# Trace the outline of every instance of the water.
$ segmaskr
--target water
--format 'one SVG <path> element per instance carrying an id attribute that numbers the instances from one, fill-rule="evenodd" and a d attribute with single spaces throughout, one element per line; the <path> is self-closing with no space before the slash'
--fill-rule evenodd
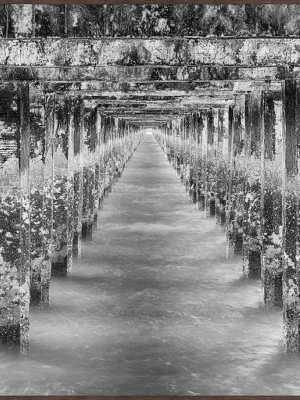
<path id="1" fill-rule="evenodd" d="M 260 281 L 242 279 L 241 259 L 237 257 L 233 260 L 225 260 L 225 235 L 223 229 L 215 226 L 214 220 L 204 220 L 202 212 L 196 210 L 194 205 L 188 204 L 188 196 L 178 177 L 167 162 L 166 157 L 151 135 L 147 135 L 127 166 L 123 175 L 106 201 L 93 242 L 83 244 L 83 259 L 75 262 L 73 276 L 69 278 L 53 278 L 51 290 L 51 308 L 47 310 L 31 309 L 31 349 L 29 357 L 20 359 L 17 355 L 1 354 L 0 373 L 0 395 L 209 395 L 300 395 L 300 358 L 286 358 L 282 352 L 282 311 L 278 309 L 270 312 L 260 310 Z"/>

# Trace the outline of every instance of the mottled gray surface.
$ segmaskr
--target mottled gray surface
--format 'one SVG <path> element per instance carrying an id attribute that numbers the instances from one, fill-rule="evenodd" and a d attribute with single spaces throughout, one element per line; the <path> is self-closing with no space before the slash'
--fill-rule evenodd
<path id="1" fill-rule="evenodd" d="M 100 227 L 94 236 L 93 242 L 84 245 L 82 261 L 75 261 L 73 277 L 67 278 L 53 278 L 51 290 L 52 304 L 50 310 L 31 310 L 31 351 L 29 357 L 21 360 L 10 355 L 3 355 L 0 366 L 0 395 L 56 395 L 88 394 L 99 395 L 197 395 L 298 394 L 300 389 L 300 379 L 296 372 L 297 360 L 285 358 L 282 354 L 282 310 L 277 310 L 267 313 L 260 310 L 260 281 L 242 279 L 241 259 L 237 257 L 233 260 L 225 260 L 225 236 L 222 228 L 216 228 L 214 220 L 203 220 L 201 212 L 188 202 L 188 196 L 162 151 L 151 136 L 147 136 L 127 166 L 123 175 L 106 201 L 99 222 Z"/>
<path id="2" fill-rule="evenodd" d="M 299 35 L 300 25 L 299 8 L 297 4 L 220 4 L 216 5 L 208 4 L 105 4 L 75 4 L 61 5 L 45 4 L 8 5 L 1 4 L 0 9 L 0 37 L 55 37 L 68 35 L 72 37 L 84 37 L 161 36 L 183 36 L 188 35 L 211 36 L 231 36 L 235 35 L 248 37 L 273 35 L 280 36 Z"/>

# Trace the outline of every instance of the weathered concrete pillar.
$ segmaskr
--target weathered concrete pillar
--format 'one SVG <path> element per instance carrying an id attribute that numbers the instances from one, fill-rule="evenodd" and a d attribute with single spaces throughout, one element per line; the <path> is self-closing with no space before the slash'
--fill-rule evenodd
<path id="1" fill-rule="evenodd" d="M 172 155 L 173 163 L 173 167 L 175 170 L 178 175 L 178 166 L 177 147 L 177 138 L 179 130 L 178 128 L 179 124 L 178 125 L 178 120 L 173 120 L 172 123 L 172 131 L 173 137 L 172 144 L 173 150 Z"/>
<path id="2" fill-rule="evenodd" d="M 30 191 L 29 180 L 30 127 L 30 114 L 29 85 L 25 83 L 8 83 L 0 86 L 1 109 L 0 116 L 2 128 L 7 137 L 3 144 L 4 150 L 1 154 L 0 179 L 1 200 L 0 205 L 0 225 L 1 229 L 0 242 L 0 297 L 1 303 L 0 326 L 0 341 L 3 346 L 20 347 L 20 354 L 27 354 L 29 350 L 29 307 L 30 295 L 29 291 L 30 279 L 30 236 L 29 195 Z M 9 152 L 4 152 L 8 145 L 12 145 Z"/>
<path id="3" fill-rule="evenodd" d="M 245 106 L 245 99 L 243 96 L 236 101 L 236 105 L 233 109 L 233 129 L 232 131 L 234 136 L 232 141 L 233 145 L 232 149 L 233 161 L 233 173 L 231 185 L 231 221 L 232 237 L 234 241 L 234 253 L 242 253 L 243 233 L 244 200 L 245 170 L 244 145 L 243 147 L 245 133 L 244 128 Z"/>
<path id="4" fill-rule="evenodd" d="M 218 119 L 218 149 L 217 162 L 216 187 L 215 205 L 216 223 L 218 225 L 225 225 L 226 221 L 226 198 L 227 192 L 228 170 L 228 156 L 229 152 L 228 145 L 228 130 L 229 126 L 228 117 L 228 109 L 220 109 Z"/>
<path id="5" fill-rule="evenodd" d="M 201 168 L 200 185 L 199 208 L 204 211 L 203 216 L 205 218 L 207 217 L 206 213 L 207 207 L 207 175 L 208 141 L 208 122 L 207 113 L 202 113 L 202 121 L 203 127 L 201 130 Z"/>
<path id="6" fill-rule="evenodd" d="M 286 80 L 283 86 L 283 190 L 283 307 L 284 349 L 287 354 L 299 353 L 299 326 L 300 318 L 299 311 L 300 309 L 299 294 L 299 199 L 298 195 L 299 191 L 299 184 L 297 180 L 297 150 L 298 138 L 296 134 L 297 85 L 296 80 Z"/>
<path id="7" fill-rule="evenodd" d="M 180 152 L 181 166 L 182 164 L 181 173 L 181 180 L 186 189 L 186 183 L 187 165 L 188 151 L 188 147 L 187 140 L 188 136 L 186 124 L 186 118 L 185 116 L 182 120 L 182 127 L 181 134 L 182 132 L 181 141 Z"/>
<path id="8" fill-rule="evenodd" d="M 215 217 L 215 189 L 216 175 L 217 153 L 218 124 L 216 110 L 210 109 L 207 117 L 208 145 L 207 168 L 207 194 L 205 215 L 208 217 Z"/>
<path id="9" fill-rule="evenodd" d="M 99 159 L 98 157 L 99 165 L 99 209 L 100 211 L 103 207 L 104 193 L 105 173 L 105 136 L 104 132 L 105 124 L 105 119 L 104 115 L 100 113 L 100 109 L 98 112 L 99 132 Z"/>
<path id="10" fill-rule="evenodd" d="M 73 212 L 74 196 L 74 132 L 73 115 L 71 111 L 71 99 L 67 96 L 56 96 L 55 101 L 56 108 L 54 114 L 54 152 L 53 156 L 54 170 L 53 218 L 53 235 L 52 258 L 52 275 L 62 275 L 67 276 L 71 275 L 72 266 L 74 226 Z M 52 118 L 52 114 L 47 117 Z"/>
<path id="11" fill-rule="evenodd" d="M 189 183 L 189 195 L 190 203 L 196 204 L 197 200 L 197 190 L 198 170 L 197 172 L 198 164 L 198 147 L 196 130 L 197 128 L 197 113 L 193 112 L 190 117 L 190 159 L 191 167 Z"/>
<path id="12" fill-rule="evenodd" d="M 72 108 L 74 128 L 74 198 L 73 211 L 74 225 L 73 248 L 73 254 L 74 258 L 79 259 L 81 258 L 82 232 L 82 223 L 83 201 L 83 141 L 84 119 L 84 102 L 80 97 L 76 97 L 73 101 Z"/>
<path id="13" fill-rule="evenodd" d="M 228 174 L 227 191 L 226 214 L 226 258 L 230 258 L 234 256 L 235 249 L 234 222 L 234 218 L 232 192 L 232 186 L 234 175 L 234 134 L 233 111 L 233 107 L 230 106 L 228 114 L 229 130 L 228 138 L 230 154 L 229 153 Z"/>
<path id="14" fill-rule="evenodd" d="M 105 157 L 104 155 L 105 169 L 104 190 L 104 196 L 107 197 L 109 192 L 109 188 L 111 183 L 110 181 L 111 171 L 111 162 L 112 140 L 112 136 L 111 132 L 112 118 L 110 117 L 106 117 L 105 120 Z M 128 127 L 128 133 L 129 131 L 129 125 Z M 130 153 L 128 156 L 130 157 Z"/>
<path id="15" fill-rule="evenodd" d="M 85 124 L 83 146 L 83 200 L 82 223 L 82 238 L 86 240 L 92 240 L 93 232 L 94 217 L 95 195 L 95 152 L 97 141 L 96 121 L 97 115 L 97 108 L 89 112 L 85 117 Z"/>
<path id="16" fill-rule="evenodd" d="M 260 238 L 261 232 L 261 139 L 264 128 L 264 110 L 261 90 L 253 91 L 250 96 L 246 98 L 246 120 L 245 127 L 246 129 L 245 136 L 249 142 L 246 144 L 246 150 L 251 157 L 247 157 L 247 170 L 246 179 L 244 187 L 244 206 L 243 229 L 243 274 L 245 278 L 261 276 L 261 242 Z"/>
<path id="17" fill-rule="evenodd" d="M 98 216 L 99 206 L 101 191 L 101 185 L 100 178 L 101 180 L 100 171 L 101 167 L 100 150 L 101 150 L 100 143 L 100 139 L 102 126 L 101 125 L 101 116 L 100 112 L 98 108 L 96 108 L 95 111 L 95 167 L 95 175 L 94 198 L 94 228 L 97 229 L 98 225 Z"/>
<path id="18" fill-rule="evenodd" d="M 53 118 L 47 118 L 49 113 L 53 113 L 55 105 L 53 95 L 45 95 L 43 89 L 43 85 L 30 85 L 30 114 L 31 118 L 30 131 L 30 163 L 29 167 L 30 173 L 30 235 L 31 239 L 30 244 L 31 252 L 30 305 L 36 305 L 42 308 L 48 307 L 50 303 L 51 259 L 52 229 L 53 225 L 53 122 Z"/>
<path id="19" fill-rule="evenodd" d="M 262 296 L 262 304 L 263 308 L 268 309 L 277 306 L 282 306 L 282 205 L 282 144 L 279 145 L 279 140 L 282 135 L 282 94 L 274 92 L 264 92 L 264 136 L 262 136 L 262 165 L 261 169 L 262 197 L 261 201 L 262 213 L 262 230 L 261 234 L 262 246 L 261 268 Z M 281 107 L 276 109 L 275 104 L 276 100 L 281 103 Z"/>
<path id="20" fill-rule="evenodd" d="M 29 274 L 30 268 L 30 233 L 29 206 L 30 197 L 29 174 L 30 131 L 30 110 L 29 87 L 29 83 L 20 83 L 18 86 L 18 91 L 20 119 L 20 161 L 19 165 L 20 179 L 21 218 L 20 233 L 20 254 L 18 270 L 19 286 L 19 316 L 20 338 L 20 350 L 21 354 L 27 354 L 29 346 L 29 285 L 30 278 Z"/>
<path id="21" fill-rule="evenodd" d="M 201 154 L 202 132 L 203 126 L 203 122 L 202 117 L 200 112 L 196 112 L 196 129 L 195 133 L 196 139 L 196 172 L 195 176 L 196 182 L 196 208 L 199 209 L 201 194 L 201 176 L 202 172 L 201 165 L 202 159 Z"/>

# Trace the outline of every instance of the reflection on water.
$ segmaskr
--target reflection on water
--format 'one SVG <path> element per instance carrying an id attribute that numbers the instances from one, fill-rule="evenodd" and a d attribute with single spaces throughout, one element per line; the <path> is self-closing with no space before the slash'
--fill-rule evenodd
<path id="1" fill-rule="evenodd" d="M 74 274 L 71 278 L 53 278 L 51 292 L 51 309 L 45 310 L 31 309 L 31 356 L 22 359 L 7 352 L 1 353 L 0 376 L 0 395 L 176 395 L 259 395 L 298 395 L 300 390 L 299 358 L 285 358 L 282 353 L 282 310 L 265 312 L 260 309 L 260 281 L 246 281 L 242 279 L 241 259 L 228 260 L 224 259 L 225 247 L 225 235 L 221 228 L 215 226 L 214 221 L 202 219 L 202 213 L 188 203 L 188 196 L 165 156 L 151 135 L 147 135 L 128 165 L 123 175 L 106 201 L 100 216 L 100 226 L 94 237 L 93 243 L 84 244 L 82 261 L 75 261 Z"/>

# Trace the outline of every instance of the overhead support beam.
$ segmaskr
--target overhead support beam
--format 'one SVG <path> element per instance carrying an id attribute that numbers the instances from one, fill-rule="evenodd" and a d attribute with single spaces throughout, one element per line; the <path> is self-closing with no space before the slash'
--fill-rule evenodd
<path id="1" fill-rule="evenodd" d="M 130 38 L 90 39 L 50 38 L 38 40 L 18 39 L 1 39 L 0 44 L 0 64 L 10 66 L 55 66 L 59 67 L 72 66 L 111 66 L 115 65 L 126 66 L 155 66 L 159 65 L 178 66 L 184 66 L 211 65 L 216 66 L 275 67 L 279 63 L 283 65 L 297 65 L 300 61 L 300 39 L 272 38 L 222 38 L 188 38 L 140 39 Z"/>
<path id="2" fill-rule="evenodd" d="M 188 97 L 191 96 L 198 96 L 202 94 L 208 95 L 218 94 L 222 96 L 230 95 L 232 91 L 239 93 L 250 92 L 257 89 L 257 86 L 260 86 L 262 91 L 268 84 L 272 90 L 280 91 L 280 86 L 281 80 L 272 80 L 268 79 L 263 81 L 255 80 L 233 81 L 228 80 L 220 81 L 210 81 L 198 82 L 194 81 L 182 82 L 170 81 L 156 82 L 135 82 L 131 83 L 125 82 L 111 82 L 87 81 L 83 82 L 79 81 L 69 82 L 56 82 L 46 78 L 44 84 L 45 91 L 53 91 L 57 92 L 76 91 L 80 90 L 94 96 L 97 95 L 104 98 L 108 98 L 112 96 L 116 99 L 128 98 L 132 95 L 141 96 L 157 96 L 158 101 L 162 95 L 161 100 L 182 96 Z"/>
<path id="3" fill-rule="evenodd" d="M 118 66 L 120 65 L 105 66 L 11 66 L 2 65 L 0 68 L 0 74 L 3 81 L 22 80 L 37 81 L 60 81 L 64 82 L 80 81 L 84 82 L 88 81 L 132 83 L 135 82 L 159 82 L 162 84 L 166 81 L 175 81 L 183 85 L 190 84 L 196 84 L 200 81 L 216 81 L 261 80 L 284 80 L 290 76 L 290 72 L 283 66 L 256 67 L 234 66 L 208 66 L 204 65 L 190 66 L 162 66 L 158 65 L 154 66 Z M 297 78 L 300 74 L 300 67 L 295 66 L 294 71 Z"/>

